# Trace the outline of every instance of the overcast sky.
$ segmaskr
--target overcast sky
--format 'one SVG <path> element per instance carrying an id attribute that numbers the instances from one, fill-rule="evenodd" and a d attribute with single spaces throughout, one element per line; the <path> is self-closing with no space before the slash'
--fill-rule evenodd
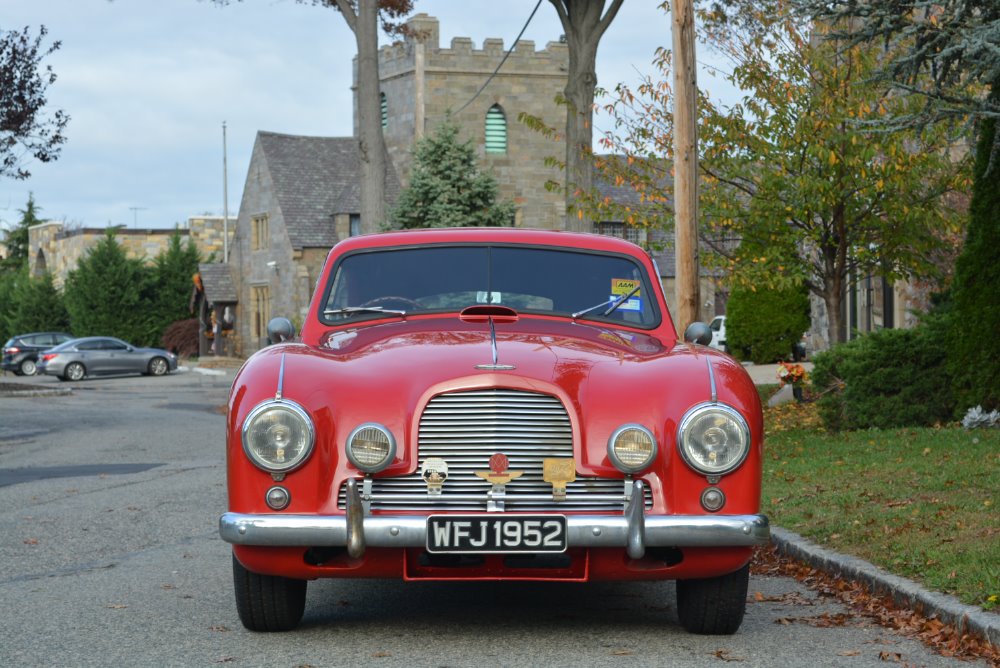
<path id="1" fill-rule="evenodd" d="M 0 225 L 8 228 L 18 221 L 31 191 L 43 218 L 87 226 L 171 227 L 201 213 L 223 214 L 223 120 L 227 126 L 229 214 L 236 216 L 256 131 L 261 130 L 317 136 L 348 136 L 352 133 L 351 62 L 356 50 L 353 36 L 338 12 L 288 0 L 247 0 L 223 8 L 204 0 L 0 0 L 0 30 L 47 25 L 50 39 L 62 41 L 62 47 L 44 62 L 52 65 L 59 79 L 49 89 L 49 104 L 71 115 L 60 159 L 48 164 L 28 163 L 33 176 L 26 181 L 0 180 Z M 670 17 L 657 8 L 661 0 L 627 0 L 602 41 L 598 55 L 599 85 L 612 90 L 618 81 L 636 82 L 640 72 L 651 73 L 655 48 L 670 45 Z M 476 49 L 489 37 L 503 38 L 506 48 L 521 29 L 537 0 L 417 0 L 415 10 L 439 18 L 442 47 L 458 36 L 471 37 Z M 544 0 L 524 36 L 541 48 L 562 33 L 554 8 Z M 728 91 L 701 72 L 699 85 Z"/>

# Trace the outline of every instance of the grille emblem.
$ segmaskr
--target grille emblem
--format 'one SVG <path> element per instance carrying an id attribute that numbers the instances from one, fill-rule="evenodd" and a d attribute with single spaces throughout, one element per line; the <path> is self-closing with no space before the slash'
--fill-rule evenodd
<path id="1" fill-rule="evenodd" d="M 438 458 L 428 458 L 423 464 L 421 468 L 421 478 L 426 482 L 428 494 L 432 496 L 440 496 L 443 485 L 448 477 L 448 464 L 444 459 Z"/>
<path id="2" fill-rule="evenodd" d="M 475 475 L 489 482 L 494 485 L 504 485 L 514 479 L 518 478 L 523 475 L 523 471 L 508 471 L 509 459 L 502 453 L 496 453 L 491 456 L 489 461 L 490 471 L 474 471 Z"/>

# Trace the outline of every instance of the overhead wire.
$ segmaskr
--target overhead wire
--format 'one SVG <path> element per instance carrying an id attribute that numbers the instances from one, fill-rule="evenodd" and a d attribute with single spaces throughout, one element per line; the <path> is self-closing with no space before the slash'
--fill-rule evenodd
<path id="1" fill-rule="evenodd" d="M 517 36 L 494 71 L 474 95 L 469 100 L 453 113 L 457 115 L 471 104 L 486 88 L 493 79 L 498 73 L 508 58 L 522 36 L 528 27 L 543 0 L 538 0 L 535 7 Z"/>

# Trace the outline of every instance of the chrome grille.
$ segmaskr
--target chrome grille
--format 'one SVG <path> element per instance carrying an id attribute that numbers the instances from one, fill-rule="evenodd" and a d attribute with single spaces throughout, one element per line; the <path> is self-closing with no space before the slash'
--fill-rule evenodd
<path id="1" fill-rule="evenodd" d="M 548 457 L 573 458 L 572 430 L 568 414 L 558 398 L 545 394 L 505 389 L 489 389 L 441 394 L 431 400 L 420 419 L 417 472 L 406 476 L 374 479 L 372 487 L 372 508 L 386 510 L 446 510 L 485 511 L 491 485 L 475 475 L 474 471 L 489 471 L 489 458 L 499 451 L 509 459 L 509 471 L 523 471 L 523 475 L 506 485 L 504 507 L 508 511 L 621 511 L 624 505 L 624 483 L 622 479 L 580 478 L 567 485 L 566 500 L 552 500 L 552 486 L 543 480 L 543 459 Z M 430 496 L 419 472 L 424 461 L 433 456 L 448 462 L 448 477 L 439 496 Z M 647 509 L 653 505 L 647 485 L 645 503 Z M 341 507 L 345 506 L 345 492 L 342 487 L 340 494 Z"/>

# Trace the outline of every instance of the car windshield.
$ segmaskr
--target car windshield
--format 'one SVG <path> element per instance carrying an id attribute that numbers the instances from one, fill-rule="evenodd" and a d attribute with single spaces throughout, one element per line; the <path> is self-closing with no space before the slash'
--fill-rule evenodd
<path id="1" fill-rule="evenodd" d="M 333 280 L 327 290 L 321 320 L 330 325 L 347 320 L 438 311 L 456 311 L 472 305 L 490 304 L 507 306 L 523 313 L 538 313 L 616 322 L 642 328 L 653 328 L 660 322 L 660 315 L 651 294 L 648 272 L 634 259 L 628 256 L 579 250 L 506 246 L 425 246 L 357 252 L 342 258 L 335 268 Z M 622 301 L 614 310 L 608 310 L 617 301 Z"/>

